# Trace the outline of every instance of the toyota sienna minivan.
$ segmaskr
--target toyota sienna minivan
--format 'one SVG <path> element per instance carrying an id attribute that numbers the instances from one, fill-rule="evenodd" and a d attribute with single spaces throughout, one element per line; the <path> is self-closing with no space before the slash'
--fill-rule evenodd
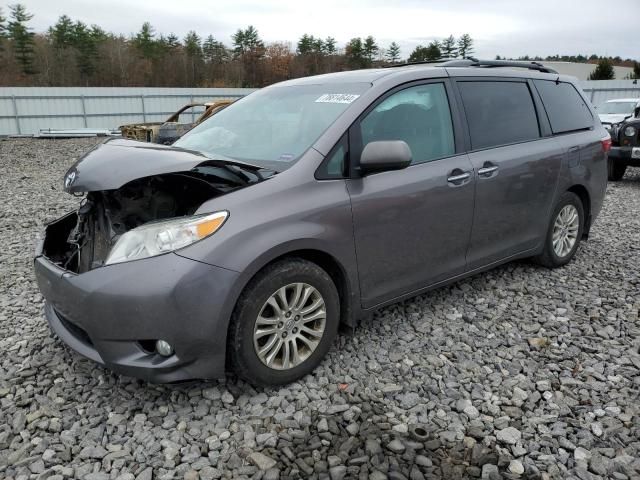
<path id="1" fill-rule="evenodd" d="M 78 209 L 49 224 L 37 248 L 35 270 L 49 325 L 61 340 L 82 355 L 116 371 L 155 382 L 218 378 L 230 370 L 254 384 L 273 385 L 291 382 L 314 370 L 328 351 L 340 323 L 354 325 L 378 308 L 515 259 L 531 257 L 547 268 L 561 267 L 572 259 L 601 208 L 607 179 L 607 152 L 612 141 L 574 80 L 535 63 L 456 60 L 443 63 L 343 72 L 288 81 L 253 92 L 199 125 L 170 147 L 116 139 L 97 145 L 69 169 L 63 182 L 66 192 L 82 197 Z"/>

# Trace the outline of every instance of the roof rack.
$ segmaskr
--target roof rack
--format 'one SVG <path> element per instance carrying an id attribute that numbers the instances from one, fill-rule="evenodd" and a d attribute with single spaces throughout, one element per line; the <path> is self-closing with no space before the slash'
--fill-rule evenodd
<path id="1" fill-rule="evenodd" d="M 546 73 L 558 74 L 557 71 L 538 62 L 533 61 L 529 62 L 523 61 L 495 60 L 480 60 L 470 57 L 468 57 L 461 60 L 457 60 L 445 61 L 441 66 L 450 67 L 483 67 L 487 68 L 506 67 L 524 68 L 541 72 Z"/>
<path id="2" fill-rule="evenodd" d="M 533 61 L 529 62 L 521 61 L 495 60 L 481 60 L 471 57 L 466 57 L 462 59 L 451 59 L 445 58 L 429 61 L 411 62 L 392 65 L 389 67 L 398 67 L 410 65 L 431 64 L 436 64 L 443 67 L 475 67 L 490 68 L 505 67 L 524 68 L 539 71 L 543 73 L 559 74 L 557 71 L 538 62 Z"/>

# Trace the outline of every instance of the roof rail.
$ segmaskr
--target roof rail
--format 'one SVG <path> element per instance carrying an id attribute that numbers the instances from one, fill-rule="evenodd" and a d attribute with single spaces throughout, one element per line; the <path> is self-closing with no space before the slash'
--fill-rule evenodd
<path id="1" fill-rule="evenodd" d="M 523 61 L 495 60 L 481 60 L 471 57 L 466 57 L 462 59 L 452 59 L 444 58 L 430 61 L 410 62 L 392 65 L 388 67 L 398 67 L 411 65 L 430 64 L 436 64 L 443 67 L 475 67 L 492 68 L 503 67 L 524 68 L 539 71 L 543 73 L 559 74 L 557 71 L 538 62 L 533 61 L 529 62 Z"/>
<path id="2" fill-rule="evenodd" d="M 444 62 L 441 66 L 450 67 L 483 67 L 488 68 L 505 67 L 524 68 L 541 72 L 546 73 L 558 74 L 557 71 L 538 62 L 532 61 L 528 62 L 524 61 L 494 60 L 480 60 L 470 57 L 468 57 L 462 60 L 453 60 Z"/>
<path id="3" fill-rule="evenodd" d="M 434 64 L 441 64 L 451 59 L 447 58 L 440 58 L 442 59 L 428 60 L 419 61 L 411 62 L 406 61 L 404 62 L 391 64 L 389 65 L 385 65 L 381 68 L 395 68 L 409 66 L 413 65 Z"/>

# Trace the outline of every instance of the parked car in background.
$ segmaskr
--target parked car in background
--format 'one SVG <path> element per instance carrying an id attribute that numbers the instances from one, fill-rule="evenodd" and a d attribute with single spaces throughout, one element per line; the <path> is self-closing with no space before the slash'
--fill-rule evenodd
<path id="1" fill-rule="evenodd" d="M 152 122 L 124 125 L 119 127 L 123 137 L 140 141 L 169 145 L 173 143 L 185 133 L 222 109 L 231 104 L 235 100 L 218 100 L 220 101 L 201 103 L 191 103 L 186 105 L 172 115 L 164 122 Z"/>
<path id="2" fill-rule="evenodd" d="M 599 105 L 596 109 L 599 117 L 604 126 L 614 125 L 624 121 L 635 116 L 638 116 L 637 109 L 640 108 L 640 98 L 624 98 L 620 99 L 615 99 L 607 101 Z"/>
<path id="3" fill-rule="evenodd" d="M 640 143 L 638 135 L 638 129 L 640 121 L 640 98 L 624 98 L 610 100 L 598 106 L 597 110 L 600 120 L 611 136 L 612 144 L 608 160 L 608 181 L 618 181 L 622 179 L 628 166 L 640 166 Z"/>
<path id="4" fill-rule="evenodd" d="M 640 108 L 636 108 L 636 115 L 620 123 L 608 126 L 608 130 L 611 136 L 612 142 L 612 146 L 609 154 L 608 165 L 608 179 L 612 181 L 618 181 L 622 179 L 628 166 L 640 167 Z"/>
<path id="5" fill-rule="evenodd" d="M 66 192 L 86 195 L 77 210 L 48 225 L 35 257 L 35 275 L 46 302 L 45 315 L 59 338 L 83 355 L 117 371 L 156 382 L 220 377 L 230 369 L 254 384 L 274 385 L 292 382 L 312 371 L 327 353 L 341 323 L 353 325 L 379 308 L 515 259 L 531 257 L 548 268 L 562 267 L 572 259 L 601 209 L 607 178 L 606 158 L 611 141 L 573 77 L 565 77 L 537 63 L 455 60 L 433 65 L 417 65 L 344 72 L 287 81 L 253 92 L 194 128 L 172 146 L 148 145 L 116 138 L 97 146 L 71 167 L 64 178 Z"/>

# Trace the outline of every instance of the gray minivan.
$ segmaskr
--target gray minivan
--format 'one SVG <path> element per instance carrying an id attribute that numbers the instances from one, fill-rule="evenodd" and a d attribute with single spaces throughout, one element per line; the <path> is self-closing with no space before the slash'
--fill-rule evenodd
<path id="1" fill-rule="evenodd" d="M 294 381 L 313 370 L 327 352 L 341 322 L 351 326 L 378 308 L 514 259 L 532 257 L 546 267 L 559 267 L 571 260 L 601 208 L 607 179 L 607 152 L 612 142 L 573 78 L 562 76 L 538 64 L 457 60 L 435 64 L 344 72 L 288 81 L 251 93 L 192 130 L 170 147 L 116 139 L 99 144 L 70 168 L 63 181 L 66 192 L 83 197 L 78 209 L 48 225 L 36 253 L 35 270 L 49 324 L 60 339 L 82 355 L 119 372 L 157 382 L 220 377 L 231 370 L 254 384 L 273 385 Z"/>

